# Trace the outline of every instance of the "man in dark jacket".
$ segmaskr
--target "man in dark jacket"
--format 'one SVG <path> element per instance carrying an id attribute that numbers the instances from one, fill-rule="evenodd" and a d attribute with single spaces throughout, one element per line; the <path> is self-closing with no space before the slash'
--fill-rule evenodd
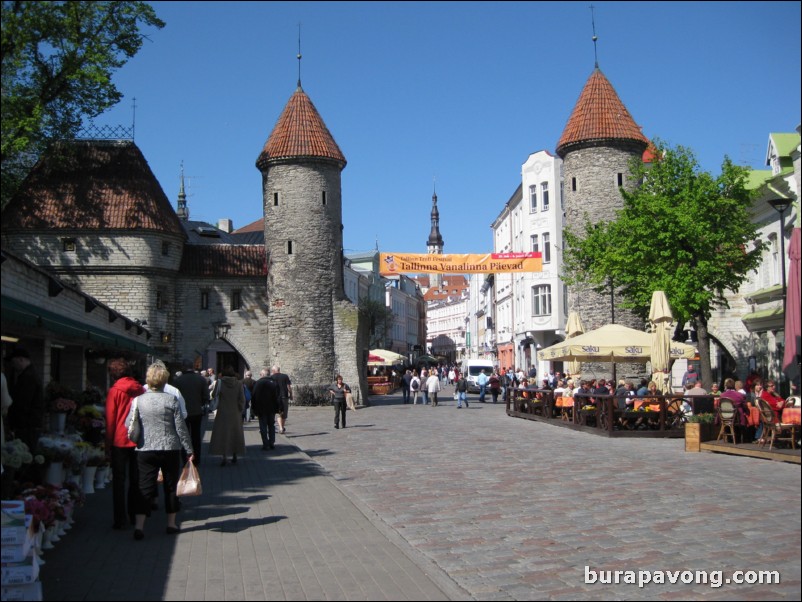
<path id="1" fill-rule="evenodd" d="M 174 380 L 174 385 L 181 393 L 184 398 L 187 412 L 186 423 L 190 434 L 194 456 L 194 465 L 200 465 L 201 459 L 201 446 L 203 431 L 203 419 L 205 406 L 209 398 L 209 391 L 206 378 L 194 370 L 192 363 L 187 361 L 183 365 L 181 375 Z M 186 456 L 185 450 L 181 452 Z"/>
<path id="2" fill-rule="evenodd" d="M 260 378 L 254 385 L 251 402 L 251 411 L 258 417 L 260 434 L 262 439 L 262 449 L 267 450 L 275 448 L 275 426 L 276 414 L 280 409 L 279 387 L 273 378 L 269 375 L 269 371 L 265 368 L 260 371 Z"/>
<path id="3" fill-rule="evenodd" d="M 43 391 L 40 379 L 31 362 L 30 356 L 27 350 L 22 348 L 16 348 L 11 354 L 13 370 L 8 381 L 9 393 L 14 402 L 9 408 L 7 418 L 8 429 L 18 438 L 27 444 L 32 453 L 36 448 L 38 439 L 42 432 L 45 409 Z"/>

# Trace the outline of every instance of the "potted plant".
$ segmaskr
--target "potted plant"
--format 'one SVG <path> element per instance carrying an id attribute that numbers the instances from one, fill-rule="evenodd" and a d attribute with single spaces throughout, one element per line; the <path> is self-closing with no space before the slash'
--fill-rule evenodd
<path id="1" fill-rule="evenodd" d="M 715 414 L 711 413 L 702 413 L 688 416 L 685 425 L 685 448 L 686 452 L 700 452 L 700 443 L 713 439 L 714 429 Z"/>

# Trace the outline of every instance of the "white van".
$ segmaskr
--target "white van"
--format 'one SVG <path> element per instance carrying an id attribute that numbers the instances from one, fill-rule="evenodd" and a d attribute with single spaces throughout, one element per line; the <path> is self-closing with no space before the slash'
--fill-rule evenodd
<path id="1" fill-rule="evenodd" d="M 462 362 L 462 373 L 468 382 L 468 392 L 479 393 L 479 388 L 476 382 L 478 376 L 479 376 L 483 370 L 488 378 L 492 375 L 494 368 L 492 361 L 485 359 L 469 359 Z"/>

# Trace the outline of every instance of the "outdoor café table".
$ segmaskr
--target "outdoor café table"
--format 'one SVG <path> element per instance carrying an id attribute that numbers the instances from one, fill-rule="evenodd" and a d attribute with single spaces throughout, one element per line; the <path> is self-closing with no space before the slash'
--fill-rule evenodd
<path id="1" fill-rule="evenodd" d="M 571 417 L 573 413 L 574 403 L 573 397 L 561 396 L 556 398 L 554 406 L 561 409 L 561 417 L 563 421 L 568 421 Z"/>
<path id="2" fill-rule="evenodd" d="M 786 408 L 782 410 L 782 424 L 800 425 L 800 415 L 802 411 L 802 408 L 790 407 L 792 408 Z"/>

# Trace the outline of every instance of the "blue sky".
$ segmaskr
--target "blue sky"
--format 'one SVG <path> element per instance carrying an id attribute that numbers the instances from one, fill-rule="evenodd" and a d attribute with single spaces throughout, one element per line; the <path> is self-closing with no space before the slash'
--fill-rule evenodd
<path id="1" fill-rule="evenodd" d="M 342 174 L 344 239 L 346 253 L 378 249 L 388 252 L 426 252 L 434 178 L 446 253 L 486 252 L 492 249 L 490 225 L 520 182 L 520 167 L 531 153 L 544 149 L 552 152 L 594 64 L 590 2 L 151 2 L 167 27 L 151 31 L 142 51 L 115 74 L 114 81 L 126 98 L 95 123 L 131 125 L 132 97 L 136 97 L 136 142 L 175 207 L 182 160 L 187 180 L 191 218 L 210 222 L 231 217 L 237 229 L 261 217 L 261 177 L 254 164 L 278 117 L 296 87 L 298 27 L 301 23 L 302 84 L 349 162 Z M 800 2 L 594 2 L 599 65 L 646 136 L 693 148 L 703 169 L 718 174 L 725 154 L 738 164 L 763 169 L 769 132 L 792 132 L 800 122 L 800 55 Z"/>

